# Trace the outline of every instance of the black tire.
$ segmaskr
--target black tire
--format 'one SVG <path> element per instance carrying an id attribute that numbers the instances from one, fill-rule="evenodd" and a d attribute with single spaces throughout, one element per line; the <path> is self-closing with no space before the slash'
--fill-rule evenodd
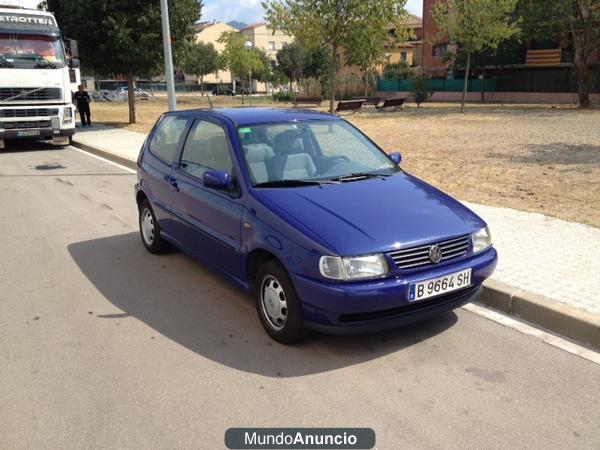
<path id="1" fill-rule="evenodd" d="M 278 262 L 271 260 L 259 268 L 255 277 L 254 284 L 254 292 L 256 307 L 260 322 L 267 333 L 275 340 L 280 343 L 288 345 L 296 343 L 302 340 L 305 335 L 305 330 L 303 324 L 302 306 L 292 282 L 287 272 Z M 275 316 L 270 316 L 266 305 L 269 304 L 267 296 L 263 297 L 266 287 L 272 295 L 273 291 L 273 286 L 275 286 L 279 293 L 283 292 L 285 299 L 285 311 L 281 307 L 279 312 L 285 316 L 285 323 L 278 328 Z"/>
<path id="2" fill-rule="evenodd" d="M 162 254 L 168 251 L 169 247 L 168 243 L 160 236 L 160 227 L 149 201 L 146 199 L 141 202 L 139 206 L 139 222 L 140 234 L 143 245 L 150 253 L 157 254 Z M 152 236 L 148 235 L 148 228 L 144 229 L 144 220 L 151 220 L 146 216 L 150 213 L 152 225 Z"/>

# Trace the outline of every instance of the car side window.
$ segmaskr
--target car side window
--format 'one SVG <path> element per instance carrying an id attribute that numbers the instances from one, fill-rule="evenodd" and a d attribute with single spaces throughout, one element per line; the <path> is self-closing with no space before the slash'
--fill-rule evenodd
<path id="1" fill-rule="evenodd" d="M 175 161 L 178 144 L 186 127 L 187 119 L 176 116 L 165 116 L 160 122 L 149 143 L 149 151 L 154 155 L 169 165 Z"/>
<path id="2" fill-rule="evenodd" d="M 225 129 L 214 123 L 204 120 L 196 120 L 189 134 L 183 150 L 180 165 L 181 170 L 195 177 L 201 179 L 205 171 L 210 170 L 214 170 L 225 171 L 231 175 L 233 171 L 233 167 L 230 155 L 229 146 Z"/>

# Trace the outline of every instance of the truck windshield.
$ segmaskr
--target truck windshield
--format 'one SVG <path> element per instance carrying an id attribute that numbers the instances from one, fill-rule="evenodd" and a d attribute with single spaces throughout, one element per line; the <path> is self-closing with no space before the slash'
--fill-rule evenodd
<path id="1" fill-rule="evenodd" d="M 43 35 L 29 34 L 12 34 L 0 33 L 0 68 L 31 69 L 61 68 L 65 66 L 65 55 L 61 39 L 59 37 Z"/>

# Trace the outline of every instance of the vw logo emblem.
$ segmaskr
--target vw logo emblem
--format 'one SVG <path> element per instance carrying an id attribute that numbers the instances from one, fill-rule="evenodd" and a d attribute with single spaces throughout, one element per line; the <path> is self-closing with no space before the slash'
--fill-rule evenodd
<path id="1" fill-rule="evenodd" d="M 442 258 L 442 253 L 441 248 L 437 245 L 432 245 L 429 250 L 428 256 L 432 263 L 436 264 L 440 262 Z"/>

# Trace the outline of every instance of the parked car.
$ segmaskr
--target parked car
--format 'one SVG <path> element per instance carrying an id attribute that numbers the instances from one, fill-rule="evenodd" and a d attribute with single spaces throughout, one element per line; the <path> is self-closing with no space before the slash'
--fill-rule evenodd
<path id="1" fill-rule="evenodd" d="M 119 87 L 113 91 L 108 94 L 107 97 L 109 101 L 128 101 L 128 87 Z M 136 99 L 143 100 L 150 100 L 150 94 L 146 91 L 136 87 L 134 90 L 134 95 Z"/>
<path id="2" fill-rule="evenodd" d="M 214 88 L 210 93 L 214 96 L 222 95 L 227 96 L 234 96 L 237 94 L 236 93 L 233 89 L 229 88 Z"/>
<path id="3" fill-rule="evenodd" d="M 142 243 L 150 253 L 160 253 L 173 245 L 216 269 L 254 295 L 258 316 L 266 332 L 277 341 L 288 344 L 300 340 L 306 328 L 335 333 L 363 332 L 385 329 L 437 315 L 469 302 L 494 270 L 498 258 L 485 222 L 462 204 L 400 168 L 400 153 L 387 154 L 349 122 L 332 115 L 317 112 L 279 109 L 237 108 L 170 112 L 160 116 L 141 151 L 138 162 L 138 180 L 135 187 Z"/>
<path id="4" fill-rule="evenodd" d="M 91 93 L 90 94 L 92 101 L 97 102 L 109 101 L 108 97 L 109 95 L 112 91 L 104 89 L 100 90 L 98 90 Z"/>

